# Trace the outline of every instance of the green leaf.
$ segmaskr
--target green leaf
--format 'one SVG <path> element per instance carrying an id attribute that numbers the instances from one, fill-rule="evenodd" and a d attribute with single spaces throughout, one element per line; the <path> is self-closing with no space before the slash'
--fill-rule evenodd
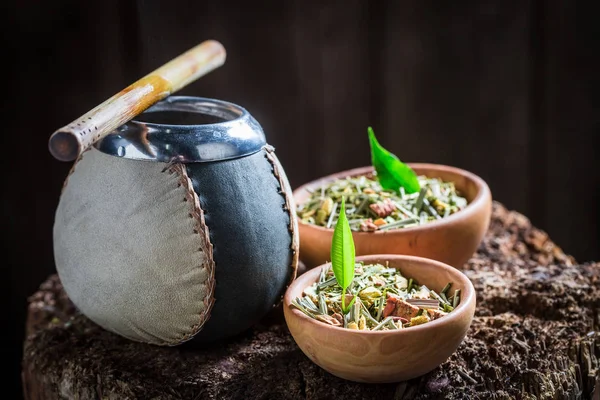
<path id="1" fill-rule="evenodd" d="M 416 173 L 407 165 L 401 162 L 398 157 L 388 151 L 379 144 L 371 127 L 368 127 L 368 132 L 371 150 L 372 164 L 376 171 L 378 179 L 383 189 L 398 191 L 400 187 L 403 187 L 407 193 L 412 193 L 420 191 L 420 185 Z"/>
<path id="2" fill-rule="evenodd" d="M 334 231 L 331 247 L 331 257 L 332 269 L 337 282 L 342 289 L 342 307 L 345 313 L 345 293 L 346 289 L 350 284 L 354 278 L 355 268 L 355 249 L 351 230 L 346 216 L 345 207 L 345 199 L 342 198 L 341 207 Z"/>
<path id="3" fill-rule="evenodd" d="M 352 297 L 352 299 L 348 305 L 347 304 L 343 310 L 344 313 L 347 313 L 351 308 L 354 304 L 357 297 L 356 295 Z"/>

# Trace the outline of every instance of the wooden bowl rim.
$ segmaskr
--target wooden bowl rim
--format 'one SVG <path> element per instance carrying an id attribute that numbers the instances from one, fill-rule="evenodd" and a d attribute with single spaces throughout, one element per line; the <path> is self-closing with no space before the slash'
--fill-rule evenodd
<path id="1" fill-rule="evenodd" d="M 440 164 L 420 163 L 407 163 L 412 169 L 426 169 L 449 172 L 466 178 L 474 183 L 478 191 L 473 201 L 469 202 L 465 208 L 445 218 L 429 222 L 423 225 L 398 229 L 393 229 L 385 231 L 364 232 L 360 231 L 353 231 L 353 236 L 364 237 L 368 237 L 386 235 L 403 235 L 433 229 L 441 228 L 453 223 L 467 218 L 478 210 L 485 206 L 487 199 L 491 197 L 491 192 L 486 182 L 478 176 L 468 171 L 455 167 Z M 308 188 L 315 187 L 319 187 L 324 183 L 345 177 L 359 176 L 374 170 L 373 166 L 365 166 L 339 172 L 322 177 L 304 184 L 295 189 L 292 194 L 298 207 L 302 203 L 298 202 L 297 197 L 300 193 Z M 325 233 L 333 233 L 333 228 L 328 228 L 306 223 L 299 218 L 297 218 L 298 225 L 306 228 Z"/>
<path id="2" fill-rule="evenodd" d="M 429 322 L 425 324 L 398 330 L 378 331 L 367 331 L 353 330 L 341 327 L 332 326 L 309 317 L 299 310 L 291 306 L 291 298 L 293 289 L 301 283 L 305 285 L 307 280 L 315 283 L 322 269 L 331 263 L 323 264 L 317 267 L 313 268 L 296 278 L 288 288 L 284 296 L 284 306 L 291 309 L 289 311 L 298 318 L 306 323 L 315 324 L 325 329 L 331 329 L 345 333 L 361 335 L 405 335 L 413 332 L 417 333 L 424 330 L 442 326 L 467 315 L 471 304 L 476 302 L 476 296 L 474 286 L 468 277 L 460 271 L 444 263 L 434 260 L 422 257 L 403 255 L 381 254 L 370 254 L 372 255 L 357 256 L 355 261 L 372 262 L 377 260 L 382 261 L 389 261 L 394 260 L 402 262 L 413 262 L 429 264 L 447 271 L 463 284 L 465 292 L 460 293 L 464 296 L 457 308 L 443 317 Z M 468 319 L 469 327 L 472 322 L 472 314 Z"/>

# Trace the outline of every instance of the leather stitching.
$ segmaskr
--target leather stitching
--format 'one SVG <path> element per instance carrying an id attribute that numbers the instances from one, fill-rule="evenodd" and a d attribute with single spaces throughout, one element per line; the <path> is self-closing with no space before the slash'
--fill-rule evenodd
<path id="1" fill-rule="evenodd" d="M 63 193 L 68 183 L 68 181 L 70 177 L 75 171 L 75 169 L 78 164 L 82 159 L 84 154 L 89 151 L 94 147 L 90 146 L 80 154 L 74 162 L 68 174 L 63 183 L 63 185 L 61 189 L 61 194 Z"/>
<path id="2" fill-rule="evenodd" d="M 285 205 L 284 210 L 287 211 L 290 219 L 288 230 L 290 231 L 292 238 L 290 249 L 292 253 L 292 262 L 291 266 L 292 270 L 291 278 L 286 286 L 286 290 L 296 277 L 297 273 L 299 252 L 299 240 L 296 216 L 296 208 L 295 203 L 291 194 L 291 190 L 287 181 L 283 179 L 282 175 L 283 169 L 274 152 L 274 148 L 269 145 L 264 146 L 265 152 L 265 156 L 272 166 L 274 175 L 278 180 L 280 188 L 279 192 L 285 200 Z M 279 301 L 275 306 L 279 305 L 283 299 L 285 292 L 285 290 Z"/>
<path id="3" fill-rule="evenodd" d="M 163 172 L 167 171 L 171 174 L 175 173 L 178 177 L 178 187 L 182 187 L 185 191 L 185 196 L 182 201 L 189 203 L 191 209 L 189 215 L 190 218 L 194 219 L 195 225 L 194 233 L 199 236 L 201 245 L 197 250 L 206 254 L 206 263 L 197 267 L 208 270 L 208 276 L 205 282 L 201 283 L 207 286 L 207 293 L 203 301 L 204 307 L 200 314 L 198 323 L 190 327 L 190 332 L 178 339 L 176 343 L 164 343 L 171 345 L 177 345 L 191 339 L 201 330 L 203 326 L 210 317 L 210 313 L 214 305 L 215 300 L 214 293 L 216 283 L 215 276 L 215 265 L 213 257 L 213 246 L 210 240 L 208 227 L 205 222 L 204 211 L 200 205 L 199 199 L 194 190 L 184 165 L 180 163 L 176 163 L 168 166 Z"/>

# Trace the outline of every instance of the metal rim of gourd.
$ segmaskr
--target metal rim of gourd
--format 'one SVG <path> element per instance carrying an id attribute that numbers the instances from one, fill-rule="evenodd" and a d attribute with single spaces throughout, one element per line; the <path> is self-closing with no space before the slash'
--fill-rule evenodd
<path id="1" fill-rule="evenodd" d="M 267 144 L 262 127 L 243 107 L 226 101 L 208 98 L 189 96 L 171 96 L 157 103 L 148 109 L 137 118 L 121 126 L 94 144 L 95 148 L 106 154 L 123 158 L 146 161 L 191 163 L 196 162 L 208 162 L 238 158 L 258 152 Z M 140 121 L 141 117 L 155 112 L 173 112 L 198 114 L 219 118 L 222 122 L 202 124 L 177 124 L 146 122 Z"/>

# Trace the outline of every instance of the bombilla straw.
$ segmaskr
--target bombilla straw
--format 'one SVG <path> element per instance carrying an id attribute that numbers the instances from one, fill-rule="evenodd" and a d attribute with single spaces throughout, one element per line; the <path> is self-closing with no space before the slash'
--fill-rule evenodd
<path id="1" fill-rule="evenodd" d="M 54 132 L 49 140 L 49 151 L 57 159 L 61 161 L 73 161 L 84 151 L 106 135 L 135 117 L 157 102 L 167 97 L 173 93 L 224 64 L 226 57 L 226 52 L 224 48 L 218 41 L 209 40 L 202 43 L 173 59 L 129 86 L 67 125 Z"/>

